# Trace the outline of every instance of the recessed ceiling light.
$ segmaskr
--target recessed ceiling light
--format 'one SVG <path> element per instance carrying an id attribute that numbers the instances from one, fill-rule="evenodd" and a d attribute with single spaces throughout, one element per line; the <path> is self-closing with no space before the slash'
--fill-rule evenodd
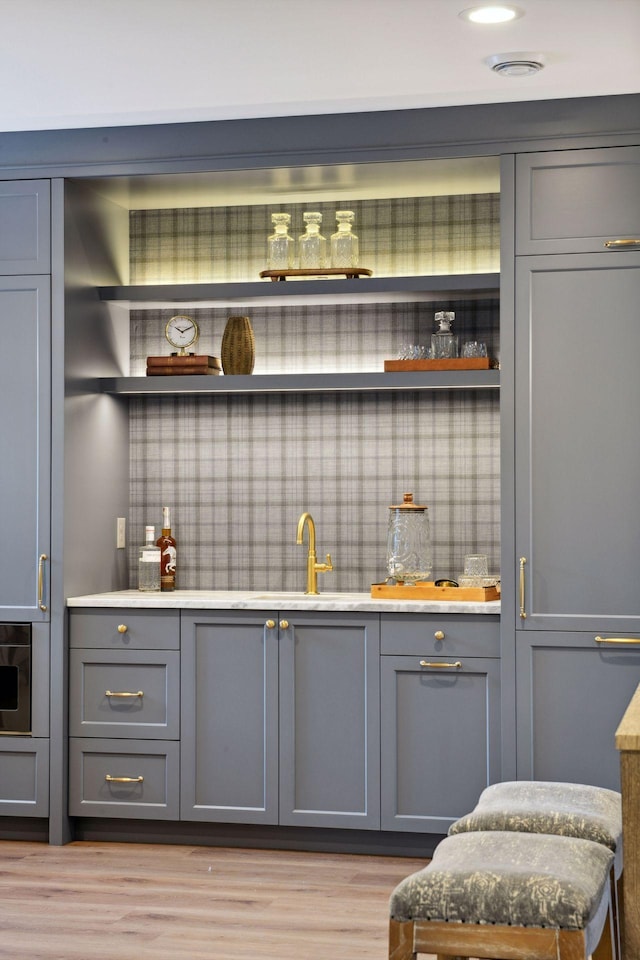
<path id="1" fill-rule="evenodd" d="M 483 24 L 493 24 L 509 22 L 524 15 L 524 11 L 516 6 L 508 5 L 487 4 L 468 8 L 460 12 L 459 16 L 472 22 Z"/>
<path id="2" fill-rule="evenodd" d="M 495 72 L 503 76 L 513 78 L 530 76 L 539 72 L 544 66 L 544 56 L 539 53 L 532 53 L 519 52 L 515 53 L 494 54 L 483 61 Z"/>

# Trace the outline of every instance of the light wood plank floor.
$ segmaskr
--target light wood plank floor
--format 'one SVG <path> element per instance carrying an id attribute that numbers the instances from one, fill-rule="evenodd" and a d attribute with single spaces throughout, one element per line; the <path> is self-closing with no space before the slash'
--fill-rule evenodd
<path id="1" fill-rule="evenodd" d="M 0 959 L 8 960 L 274 960 L 386 960 L 388 899 L 392 889 L 403 877 L 425 865 L 425 860 L 388 857 L 164 845 L 76 842 L 59 848 L 37 843 L 2 841 L 0 845 Z"/>

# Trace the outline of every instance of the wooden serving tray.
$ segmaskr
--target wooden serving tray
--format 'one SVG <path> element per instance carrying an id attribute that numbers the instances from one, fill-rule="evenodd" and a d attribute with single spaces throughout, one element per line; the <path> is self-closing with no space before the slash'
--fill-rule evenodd
<path id="1" fill-rule="evenodd" d="M 476 357 L 474 358 L 453 358 L 410 360 L 384 360 L 384 372 L 443 370 L 470 370 L 489 369 L 491 361 L 488 357 Z"/>
<path id="2" fill-rule="evenodd" d="M 372 276 L 372 270 L 367 268 L 359 267 L 351 268 L 332 268 L 314 269 L 310 268 L 282 270 L 264 270 L 259 273 L 260 278 L 271 278 L 272 281 L 284 281 L 288 278 L 321 277 L 342 276 L 348 279 L 358 278 L 362 276 L 368 277 Z"/>
<path id="3" fill-rule="evenodd" d="M 404 584 L 391 585 L 384 583 L 371 585 L 371 596 L 375 599 L 428 600 L 467 601 L 481 602 L 499 600 L 501 595 L 499 586 L 481 587 L 459 587 L 437 586 L 432 582 L 418 582 L 415 586 Z"/>

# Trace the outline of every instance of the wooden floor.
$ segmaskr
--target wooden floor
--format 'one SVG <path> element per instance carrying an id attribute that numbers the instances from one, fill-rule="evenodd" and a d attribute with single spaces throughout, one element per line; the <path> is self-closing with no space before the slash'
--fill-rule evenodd
<path id="1" fill-rule="evenodd" d="M 255 960 L 262 957 L 283 960 L 385 960 L 387 953 L 388 898 L 394 886 L 405 876 L 425 865 L 425 860 L 369 856 L 163 845 L 77 842 L 60 848 L 37 843 L 0 841 L 0 959 L 5 960 Z"/>

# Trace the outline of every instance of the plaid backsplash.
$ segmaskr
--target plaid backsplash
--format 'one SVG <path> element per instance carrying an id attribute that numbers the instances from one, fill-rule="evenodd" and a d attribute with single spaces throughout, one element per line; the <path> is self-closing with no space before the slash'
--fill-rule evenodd
<path id="1" fill-rule="evenodd" d="M 497 390 L 430 392 L 139 397 L 131 399 L 130 586 L 137 586 L 136 547 L 148 522 L 160 526 L 162 505 L 172 506 L 172 526 L 179 547 L 178 587 L 191 589 L 304 590 L 306 549 L 295 545 L 297 517 L 308 509 L 316 520 L 318 558 L 330 551 L 335 572 L 319 576 L 320 591 L 364 591 L 385 577 L 387 509 L 410 490 L 417 502 L 429 504 L 435 577 L 460 574 L 465 553 L 487 553 L 492 573 L 499 569 L 499 399 Z M 227 316 L 242 312 L 250 317 L 256 340 L 255 373 L 382 371 L 384 359 L 397 357 L 403 343 L 429 344 L 436 310 L 454 310 L 459 338 L 485 340 L 491 356 L 499 357 L 497 299 L 425 303 L 258 306 L 185 310 L 201 326 L 197 352 L 218 356 Z M 246 250 L 237 236 L 245 229 L 261 246 L 251 270 L 264 269 L 265 213 L 277 208 L 240 208 L 133 212 L 131 282 L 227 280 L 246 279 Z M 361 263 L 367 266 L 365 236 L 386 227 L 388 238 L 407 237 L 426 208 L 439 212 L 451 235 L 458 235 L 458 270 L 497 270 L 497 198 L 488 196 L 351 203 L 361 241 Z M 131 375 L 144 375 L 146 356 L 168 353 L 163 326 L 176 309 L 131 311 Z M 375 274 L 437 272 L 424 264 L 426 247 L 410 255 L 421 261 L 378 267 L 383 254 L 375 253 Z M 491 240 L 488 261 L 471 265 L 471 239 L 476 233 Z M 232 231 L 225 251 L 219 238 L 194 227 L 214 220 Z M 229 266 L 225 274 L 211 274 L 211 258 Z M 478 214 L 479 225 L 455 216 L 455 210 Z M 159 267 L 156 255 L 175 264 L 175 276 Z M 371 208 L 378 210 L 369 228 L 364 214 Z M 456 270 L 450 259 L 445 272 Z"/>

